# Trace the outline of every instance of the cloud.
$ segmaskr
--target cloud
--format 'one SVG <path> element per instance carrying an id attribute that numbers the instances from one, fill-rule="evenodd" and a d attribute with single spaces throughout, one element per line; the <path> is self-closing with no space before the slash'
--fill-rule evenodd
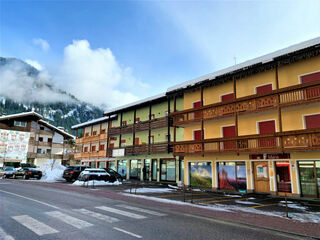
<path id="1" fill-rule="evenodd" d="M 38 70 L 38 71 L 42 71 L 43 69 L 43 68 L 40 64 L 40 63 L 34 60 L 27 59 L 24 61 Z"/>
<path id="2" fill-rule="evenodd" d="M 33 44 L 37 46 L 40 46 L 43 51 L 48 51 L 50 47 L 49 43 L 45 40 L 40 38 L 36 38 L 34 39 L 33 40 Z"/>
<path id="3" fill-rule="evenodd" d="M 32 73 L 29 67 L 24 63 L 18 60 L 14 60 L 4 65 L 0 66 L 0 95 L 13 100 L 17 102 L 24 103 L 30 103 L 34 102 L 45 103 L 53 103 L 57 102 L 72 103 L 75 101 L 68 95 L 63 93 L 54 86 L 50 84 L 50 78 L 46 72 Z"/>
<path id="4" fill-rule="evenodd" d="M 59 86 L 82 100 L 99 106 L 114 107 L 138 100 L 139 98 L 136 94 L 146 92 L 149 86 L 134 77 L 131 68 L 124 68 L 120 66 L 112 52 L 109 48 L 105 48 L 92 49 L 88 41 L 86 40 L 74 40 L 73 43 L 65 47 L 64 52 L 64 59 L 58 75 L 55 78 Z"/>

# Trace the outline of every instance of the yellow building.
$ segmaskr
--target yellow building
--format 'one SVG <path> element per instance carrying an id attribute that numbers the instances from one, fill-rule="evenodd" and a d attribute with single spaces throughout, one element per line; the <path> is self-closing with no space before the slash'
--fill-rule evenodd
<path id="1" fill-rule="evenodd" d="M 287 195 L 297 197 L 310 197 L 319 198 L 320 190 L 320 37 L 287 48 L 199 78 L 173 87 L 169 88 L 167 94 L 169 98 L 174 99 L 182 95 L 184 99 L 184 110 L 172 113 L 174 129 L 184 127 L 184 141 L 174 141 L 174 154 L 184 158 L 184 180 L 186 185 L 208 187 L 215 190 L 230 191 L 270 193 L 274 195 Z"/>

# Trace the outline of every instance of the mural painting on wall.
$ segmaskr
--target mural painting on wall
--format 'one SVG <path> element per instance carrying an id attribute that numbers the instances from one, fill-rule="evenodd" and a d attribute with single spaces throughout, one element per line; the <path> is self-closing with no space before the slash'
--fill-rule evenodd
<path id="1" fill-rule="evenodd" d="M 26 132 L 7 130 L 0 130 L 0 158 L 13 159 L 26 160 L 27 157 L 28 147 L 30 137 L 30 133 Z"/>
<path id="2" fill-rule="evenodd" d="M 246 188 L 246 172 L 245 165 L 235 165 L 234 163 L 230 163 L 230 165 L 219 163 L 218 168 L 219 187 L 220 189 L 241 190 L 245 190 Z"/>
<path id="3" fill-rule="evenodd" d="M 212 187 L 212 170 L 211 163 L 210 162 L 206 163 L 190 163 L 189 169 L 190 167 L 190 182 L 191 186 L 208 187 Z"/>

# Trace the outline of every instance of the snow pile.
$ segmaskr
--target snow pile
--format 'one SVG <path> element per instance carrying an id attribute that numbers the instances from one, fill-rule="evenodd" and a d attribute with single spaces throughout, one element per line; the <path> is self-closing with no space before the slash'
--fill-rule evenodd
<path id="1" fill-rule="evenodd" d="M 163 188 L 136 188 L 138 189 L 133 188 L 131 191 L 135 191 L 137 193 L 153 193 L 170 192 L 174 191 L 177 189 Z M 130 190 L 131 189 L 128 189 L 123 192 L 130 192 Z"/>
<path id="2" fill-rule="evenodd" d="M 99 180 L 95 180 L 85 181 L 87 182 L 76 180 L 78 181 L 76 181 L 71 185 L 80 186 L 100 186 L 115 185 L 119 185 L 123 183 L 118 181 L 113 182 L 113 183 Z"/>
<path id="3" fill-rule="evenodd" d="M 53 182 L 65 180 L 62 177 L 63 173 L 66 168 L 66 167 L 62 165 L 57 161 L 53 159 L 50 159 L 44 164 L 40 166 L 39 170 L 42 171 L 42 177 L 40 181 L 49 182 Z"/>

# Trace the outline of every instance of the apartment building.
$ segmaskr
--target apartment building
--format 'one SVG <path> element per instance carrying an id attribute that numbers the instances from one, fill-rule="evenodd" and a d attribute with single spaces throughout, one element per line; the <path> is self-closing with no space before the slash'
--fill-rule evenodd
<path id="1" fill-rule="evenodd" d="M 106 117 L 116 116 L 113 120 L 109 122 L 108 135 L 108 145 L 110 153 L 116 161 L 116 167 L 117 171 L 128 179 L 136 179 L 144 181 L 157 181 L 174 182 L 181 181 L 184 176 L 183 169 L 184 165 L 182 160 L 178 156 L 175 157 L 169 144 L 173 138 L 183 140 L 183 130 L 181 127 L 174 132 L 171 126 L 170 118 L 168 117 L 169 113 L 175 109 L 178 111 L 183 109 L 183 101 L 182 96 L 175 101 L 168 100 L 165 93 L 145 99 L 105 112 Z"/>
<path id="2" fill-rule="evenodd" d="M 29 163 L 37 165 L 35 166 L 40 166 L 45 163 L 49 159 L 53 159 L 57 161 L 61 164 L 68 165 L 74 163 L 73 154 L 73 146 L 74 136 L 64 131 L 62 128 L 56 127 L 43 120 L 43 116 L 35 112 L 26 112 L 18 114 L 6 115 L 0 117 L 0 166 L 6 165 L 9 166 L 17 166 L 21 163 Z"/>
<path id="3" fill-rule="evenodd" d="M 109 122 L 109 117 L 103 117 L 101 118 L 95 119 L 87 122 L 72 126 L 72 129 L 76 131 L 76 146 L 75 159 L 81 162 L 81 164 L 86 165 L 93 167 L 104 168 L 108 167 L 114 169 L 115 169 L 115 159 L 107 152 L 108 140 L 107 134 L 108 130 Z"/>
<path id="4" fill-rule="evenodd" d="M 184 181 L 186 185 L 206 187 L 219 191 L 228 191 L 270 193 L 274 195 L 286 195 L 296 197 L 305 197 L 320 198 L 320 188 L 320 38 L 316 38 L 231 67 L 170 88 L 167 93 L 169 99 L 176 99 L 183 95 L 183 110 L 177 110 L 169 114 L 173 119 L 174 130 L 184 128 L 184 141 L 177 140 L 172 143 L 174 155 L 184 158 Z"/>

